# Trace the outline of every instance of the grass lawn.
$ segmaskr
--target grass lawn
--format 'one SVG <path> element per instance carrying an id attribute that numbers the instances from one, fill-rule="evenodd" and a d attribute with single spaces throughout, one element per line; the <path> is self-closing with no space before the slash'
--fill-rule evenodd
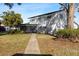
<path id="1" fill-rule="evenodd" d="M 79 43 L 74 43 L 66 41 L 62 41 L 56 40 L 53 39 L 53 36 L 42 34 L 37 34 L 38 43 L 39 43 L 40 50 L 42 54 L 50 54 L 58 56 L 79 56 Z"/>
<path id="2" fill-rule="evenodd" d="M 0 36 L 0 55 L 4 56 L 4 55 L 8 56 L 6 55 L 12 55 L 16 53 L 24 53 L 24 51 L 27 45 L 30 38 L 31 34 L 14 34 L 12 35 L 4 35 Z"/>

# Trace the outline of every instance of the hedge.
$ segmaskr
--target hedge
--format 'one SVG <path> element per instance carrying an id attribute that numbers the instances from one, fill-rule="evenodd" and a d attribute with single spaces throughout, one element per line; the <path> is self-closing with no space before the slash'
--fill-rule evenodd
<path id="1" fill-rule="evenodd" d="M 70 38 L 74 38 L 75 41 L 76 38 L 79 39 L 79 29 L 61 29 L 63 30 L 58 30 L 56 33 L 56 37 L 59 38 L 65 38 L 69 39 Z"/>

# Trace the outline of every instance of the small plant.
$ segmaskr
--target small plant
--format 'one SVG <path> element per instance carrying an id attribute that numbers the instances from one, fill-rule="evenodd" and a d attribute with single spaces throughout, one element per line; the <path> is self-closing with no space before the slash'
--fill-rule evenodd
<path id="1" fill-rule="evenodd" d="M 78 37 L 79 39 L 79 29 L 64 29 L 62 30 L 57 31 L 56 36 L 57 38 L 61 38 L 71 40 L 73 40 L 71 41 L 75 40 L 79 41 Z"/>

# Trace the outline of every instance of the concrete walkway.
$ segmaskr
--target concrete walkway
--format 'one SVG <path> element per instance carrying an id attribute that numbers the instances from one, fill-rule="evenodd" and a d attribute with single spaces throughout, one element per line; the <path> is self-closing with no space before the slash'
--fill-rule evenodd
<path id="1" fill-rule="evenodd" d="M 25 50 L 24 54 L 40 54 L 40 51 L 37 39 L 36 38 L 36 34 L 32 34 L 27 46 Z"/>

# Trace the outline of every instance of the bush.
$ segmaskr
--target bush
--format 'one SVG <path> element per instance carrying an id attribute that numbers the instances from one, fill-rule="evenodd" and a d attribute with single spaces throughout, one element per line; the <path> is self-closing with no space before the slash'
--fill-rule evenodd
<path id="1" fill-rule="evenodd" d="M 6 35 L 8 33 L 6 32 L 0 32 L 0 37 L 2 35 Z"/>
<path id="2" fill-rule="evenodd" d="M 78 40 L 79 36 L 79 29 L 64 29 L 62 30 L 58 30 L 56 34 L 57 39 L 58 38 L 61 38 L 66 39 L 66 38 L 70 40 L 74 39 L 74 41 L 77 37 Z"/>
<path id="3" fill-rule="evenodd" d="M 68 29 L 62 29 L 64 30 L 59 30 L 56 34 L 57 37 L 69 38 L 70 37 L 75 37 L 77 33 L 77 30 L 72 29 L 74 30 Z"/>
<path id="4" fill-rule="evenodd" d="M 20 30 L 16 29 L 15 30 L 11 30 L 6 33 L 10 34 L 13 34 L 24 33 Z"/>

